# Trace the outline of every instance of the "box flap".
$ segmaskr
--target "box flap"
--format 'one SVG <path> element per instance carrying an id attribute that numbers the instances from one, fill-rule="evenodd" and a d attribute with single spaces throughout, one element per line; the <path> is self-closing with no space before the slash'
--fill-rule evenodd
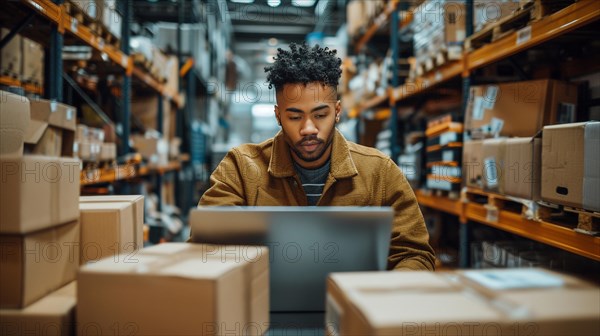
<path id="1" fill-rule="evenodd" d="M 34 144 L 38 143 L 48 126 L 48 123 L 41 121 L 32 119 L 30 121 L 25 134 L 24 142 L 28 144 Z"/>

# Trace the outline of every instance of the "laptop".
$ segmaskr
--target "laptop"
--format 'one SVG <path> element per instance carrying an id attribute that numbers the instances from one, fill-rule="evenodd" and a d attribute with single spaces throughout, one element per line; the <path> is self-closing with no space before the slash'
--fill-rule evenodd
<path id="1" fill-rule="evenodd" d="M 325 311 L 326 277 L 332 272 L 365 271 L 381 271 L 386 270 L 393 216 L 393 210 L 388 207 L 201 207 L 190 211 L 190 221 L 193 241 L 197 243 L 265 245 L 269 247 L 270 267 L 270 307 L 272 313 L 303 313 L 308 312 L 321 313 Z"/>

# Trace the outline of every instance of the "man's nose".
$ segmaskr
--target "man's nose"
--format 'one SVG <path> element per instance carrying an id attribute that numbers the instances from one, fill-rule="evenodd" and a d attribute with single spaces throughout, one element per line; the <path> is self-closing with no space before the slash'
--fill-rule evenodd
<path id="1" fill-rule="evenodd" d="M 318 130 L 313 122 L 310 118 L 307 118 L 307 121 L 304 123 L 302 128 L 301 129 L 300 134 L 303 136 L 317 134 L 318 132 Z"/>

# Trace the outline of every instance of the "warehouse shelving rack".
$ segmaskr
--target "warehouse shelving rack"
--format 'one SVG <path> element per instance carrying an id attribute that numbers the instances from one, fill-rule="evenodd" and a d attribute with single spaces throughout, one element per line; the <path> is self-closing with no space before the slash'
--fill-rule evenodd
<path id="1" fill-rule="evenodd" d="M 392 110 L 390 126 L 393 142 L 397 142 L 398 106 L 409 103 L 415 98 L 424 96 L 437 87 L 462 78 L 463 112 L 465 109 L 474 70 L 507 59 L 514 55 L 528 50 L 545 42 L 551 41 L 600 20 L 600 2 L 593 0 L 580 0 L 521 29 L 511 33 L 478 49 L 464 52 L 461 60 L 452 61 L 417 78 L 414 82 L 399 84 L 397 72 L 399 12 L 408 10 L 408 1 L 395 2 L 391 13 L 385 12 L 380 15 L 391 16 L 391 38 L 390 45 L 393 57 L 394 84 L 384 97 L 375 97 L 360 105 L 360 111 L 384 104 L 387 97 Z M 459 266 L 465 268 L 470 266 L 470 249 L 472 223 L 479 223 L 558 248 L 600 262 L 600 237 L 595 237 L 577 232 L 570 228 L 544 221 L 527 220 L 518 214 L 500 209 L 498 213 L 498 220 L 489 220 L 485 206 L 467 201 L 451 199 L 445 196 L 434 196 L 416 189 L 417 200 L 421 206 L 441 211 L 458 217 L 461 224 L 459 235 Z M 473 34 L 473 0 L 466 0 L 466 32 L 467 37 Z M 354 49 L 358 52 L 378 28 L 370 27 Z M 399 153 L 397 143 L 392 143 L 392 158 L 395 159 Z"/>

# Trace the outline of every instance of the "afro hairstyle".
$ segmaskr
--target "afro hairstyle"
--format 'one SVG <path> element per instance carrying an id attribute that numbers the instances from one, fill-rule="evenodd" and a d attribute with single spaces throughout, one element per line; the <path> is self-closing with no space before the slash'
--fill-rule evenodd
<path id="1" fill-rule="evenodd" d="M 336 89 L 342 72 L 341 67 L 341 59 L 336 56 L 337 51 L 327 48 L 322 48 L 318 45 L 309 48 L 304 41 L 302 44 L 290 43 L 290 52 L 279 48 L 277 54 L 274 58 L 274 65 L 263 68 L 267 74 L 267 80 L 269 84 L 269 89 L 275 87 L 276 90 L 281 90 L 285 84 L 306 84 L 314 82 L 318 82 Z"/>

